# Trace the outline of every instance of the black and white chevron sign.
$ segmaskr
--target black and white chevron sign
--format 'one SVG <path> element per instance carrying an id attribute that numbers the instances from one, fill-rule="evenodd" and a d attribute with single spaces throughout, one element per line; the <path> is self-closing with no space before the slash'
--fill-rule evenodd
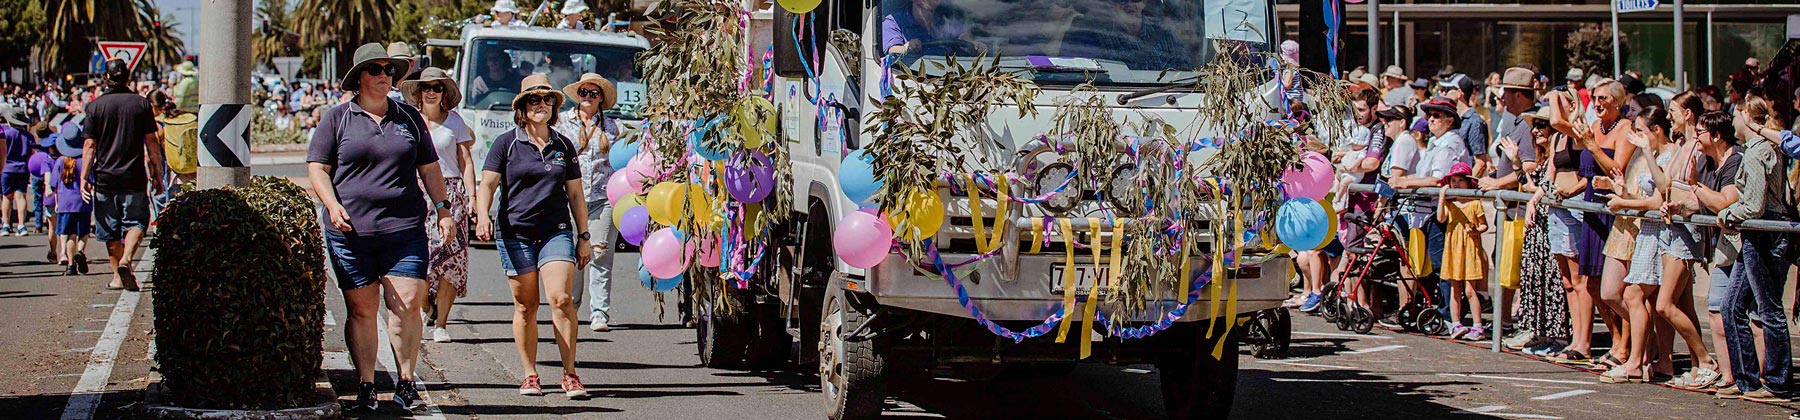
<path id="1" fill-rule="evenodd" d="M 252 108 L 244 104 L 202 104 L 200 115 L 201 126 L 199 162 L 201 166 L 216 167 L 245 167 L 248 160 Z"/>

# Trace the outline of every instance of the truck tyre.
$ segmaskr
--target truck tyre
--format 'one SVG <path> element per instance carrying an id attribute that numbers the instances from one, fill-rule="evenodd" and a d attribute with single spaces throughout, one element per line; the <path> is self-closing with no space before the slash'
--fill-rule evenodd
<path id="1" fill-rule="evenodd" d="M 725 295 L 738 307 L 744 309 L 739 314 L 731 315 L 714 313 L 705 305 L 696 305 L 696 341 L 702 366 L 710 368 L 725 369 L 739 369 L 747 367 L 747 358 L 751 343 L 758 333 L 757 326 L 753 320 L 755 305 L 752 299 L 747 299 L 748 291 L 740 290 L 728 290 Z"/>
<path id="2" fill-rule="evenodd" d="M 883 372 L 883 357 L 878 348 L 877 340 L 847 341 L 844 335 L 855 331 L 868 320 L 873 312 L 873 306 L 859 301 L 834 282 L 825 294 L 819 325 L 819 369 L 822 391 L 826 400 L 826 415 L 833 420 L 874 418 L 880 415 L 885 398 L 886 381 Z"/>
<path id="3" fill-rule="evenodd" d="M 1227 419 L 1234 399 L 1238 373 L 1238 359 L 1237 344 L 1242 328 L 1235 328 L 1228 334 L 1220 334 L 1210 339 L 1205 338 L 1204 323 L 1190 323 L 1188 328 L 1164 333 L 1176 333 L 1167 344 L 1186 345 L 1185 350 L 1157 362 L 1167 417 L 1171 419 Z M 1214 358 L 1211 351 L 1218 340 L 1230 340 L 1219 358 Z M 1215 320 L 1215 327 L 1223 327 L 1223 320 Z"/>

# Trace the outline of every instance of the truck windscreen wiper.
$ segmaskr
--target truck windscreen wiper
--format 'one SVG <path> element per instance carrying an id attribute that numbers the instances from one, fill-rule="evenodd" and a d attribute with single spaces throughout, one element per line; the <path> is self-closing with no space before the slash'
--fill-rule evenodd
<path id="1" fill-rule="evenodd" d="M 1120 105 L 1124 105 L 1133 100 L 1151 95 L 1166 92 L 1178 88 L 1192 85 L 1199 80 L 1200 76 L 1196 75 L 1159 85 L 1140 89 L 1118 97 L 1117 102 Z"/>

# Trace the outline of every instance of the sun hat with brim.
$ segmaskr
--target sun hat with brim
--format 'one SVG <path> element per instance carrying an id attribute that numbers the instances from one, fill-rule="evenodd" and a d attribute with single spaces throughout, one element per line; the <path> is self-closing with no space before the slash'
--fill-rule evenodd
<path id="1" fill-rule="evenodd" d="M 358 76 L 368 65 L 394 63 L 406 67 L 410 67 L 410 60 L 395 58 L 388 53 L 386 48 L 379 43 L 366 43 L 355 50 L 353 64 L 342 77 L 341 89 L 345 91 L 356 91 L 360 89 Z M 396 80 L 405 75 L 395 75 Z"/>
<path id="2" fill-rule="evenodd" d="M 590 10 L 585 1 L 577 0 L 572 0 L 565 3 L 563 7 L 560 9 L 560 13 L 564 15 L 569 15 L 584 12 Z"/>
<path id="3" fill-rule="evenodd" d="M 81 157 L 83 144 L 86 138 L 79 123 L 74 121 L 70 121 L 63 124 L 57 133 L 58 140 L 55 145 L 61 155 L 68 157 L 77 158 Z"/>
<path id="4" fill-rule="evenodd" d="M 598 87 L 602 92 L 603 98 L 599 108 L 603 110 L 610 109 L 616 105 L 617 99 L 617 91 L 614 83 L 602 76 L 594 73 L 585 73 L 577 81 L 566 86 L 561 90 L 566 98 L 574 98 L 573 100 L 579 101 L 579 97 L 578 93 L 581 86 L 592 84 Z"/>
<path id="5" fill-rule="evenodd" d="M 1528 69 L 1521 67 L 1512 67 L 1505 71 L 1498 86 L 1505 89 L 1511 89 L 1532 90 L 1536 73 Z"/>
<path id="6" fill-rule="evenodd" d="M 442 108 L 447 109 L 455 109 L 460 103 L 460 93 L 454 81 L 445 70 L 435 67 L 428 67 L 420 72 L 420 77 L 415 80 L 408 80 L 400 82 L 399 89 L 409 104 L 422 104 L 420 85 L 425 83 L 436 82 L 445 87 L 442 96 Z"/>
<path id="7" fill-rule="evenodd" d="M 1428 112 L 1435 111 L 1450 115 L 1453 119 L 1459 117 L 1456 106 L 1449 99 L 1439 96 L 1417 106 L 1421 112 Z"/>
<path id="8" fill-rule="evenodd" d="M 1389 65 L 1381 75 L 1385 78 L 1393 78 L 1405 80 L 1407 78 L 1404 73 L 1403 69 L 1396 65 Z"/>
<path id="9" fill-rule="evenodd" d="M 1417 78 L 1408 85 L 1415 89 L 1426 89 L 1429 85 L 1430 82 L 1424 78 Z"/>
<path id="10" fill-rule="evenodd" d="M 1523 119 L 1530 121 L 1550 121 L 1553 117 L 1553 113 L 1549 106 L 1538 107 L 1528 111 L 1520 116 Z"/>
<path id="11" fill-rule="evenodd" d="M 493 6 L 489 10 L 496 13 L 501 12 L 518 14 L 520 12 L 516 5 L 514 0 L 497 0 Z"/>
<path id="12" fill-rule="evenodd" d="M 512 106 L 515 112 L 522 109 L 524 100 L 529 96 L 539 94 L 547 94 L 556 98 L 556 103 L 553 109 L 560 108 L 562 104 L 566 99 L 563 93 L 552 86 L 549 82 L 547 76 L 540 74 L 534 74 L 524 78 L 521 82 L 520 93 L 515 96 L 512 102 Z"/>
<path id="13" fill-rule="evenodd" d="M 1439 185 L 1442 186 L 1448 185 L 1451 181 L 1459 177 L 1472 177 L 1472 169 L 1468 163 L 1458 161 L 1454 163 L 1446 174 L 1439 179 Z"/>
<path id="14" fill-rule="evenodd" d="M 38 148 L 48 149 L 54 147 L 57 142 L 58 137 L 58 133 L 53 132 L 38 140 Z"/>
<path id="15" fill-rule="evenodd" d="M 1585 79 L 1585 73 L 1582 69 L 1578 68 L 1571 68 L 1565 75 L 1564 81 L 1580 81 Z"/>
<path id="16" fill-rule="evenodd" d="M 4 109 L 0 109 L 0 114 L 4 114 L 4 120 L 9 124 L 22 127 L 30 124 L 26 121 L 27 117 L 25 108 L 9 106 L 5 106 Z"/>
<path id="17" fill-rule="evenodd" d="M 1371 73 L 1365 73 L 1355 80 L 1370 85 L 1371 87 L 1379 85 L 1379 81 L 1375 75 Z"/>

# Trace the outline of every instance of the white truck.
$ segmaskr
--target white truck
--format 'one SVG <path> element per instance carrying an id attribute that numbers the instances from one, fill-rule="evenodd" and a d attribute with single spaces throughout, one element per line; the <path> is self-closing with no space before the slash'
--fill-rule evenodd
<path id="1" fill-rule="evenodd" d="M 477 141 L 471 152 L 479 169 L 493 140 L 515 126 L 511 106 L 513 97 L 518 94 L 521 78 L 533 74 L 544 74 L 558 87 L 575 82 L 584 72 L 600 74 L 615 83 L 619 97 L 615 107 L 605 112 L 621 121 L 623 130 L 635 129 L 638 119 L 636 112 L 643 99 L 645 88 L 636 71 L 635 60 L 637 54 L 649 48 L 648 40 L 634 33 L 624 33 L 522 26 L 494 26 L 471 24 L 464 27 L 459 40 L 431 40 L 428 46 L 460 49 L 454 64 L 454 74 L 463 96 L 459 110 L 474 132 Z M 573 101 L 565 101 L 564 110 L 574 106 Z"/>
<path id="2" fill-rule="evenodd" d="M 1198 68 L 1213 56 L 1210 38 L 1246 41 L 1267 52 L 1273 45 L 1273 0 L 1171 0 L 1162 2 L 1087 0 L 829 0 L 807 15 L 795 15 L 778 7 L 752 15 L 749 35 L 753 58 L 772 45 L 772 96 L 792 162 L 793 215 L 783 252 L 739 299 L 749 311 L 731 317 L 699 311 L 697 342 L 704 365 L 725 368 L 768 368 L 791 362 L 819 373 L 829 419 L 879 416 L 889 378 L 945 371 L 981 377 L 1009 364 L 1066 371 L 1081 361 L 1121 364 L 1156 364 L 1170 418 L 1224 418 L 1232 403 L 1237 375 L 1237 344 L 1245 328 L 1207 338 L 1208 325 L 1224 327 L 1224 313 L 1212 320 L 1208 299 L 1201 299 L 1172 327 L 1144 339 L 1105 338 L 1084 361 L 1072 342 L 1058 344 L 1047 336 L 1012 343 L 979 326 L 943 279 L 923 274 L 898 253 L 869 270 L 854 268 L 834 257 L 831 225 L 860 207 L 841 191 L 837 176 L 843 156 L 867 142 L 863 127 L 883 122 L 868 120 L 886 93 L 911 88 L 885 63 L 912 68 L 930 78 L 929 63 L 964 60 L 983 52 L 1000 54 L 999 66 L 1019 70 L 1044 90 L 1036 99 L 1037 116 L 1020 118 L 1016 104 L 1001 104 L 988 120 L 987 139 L 1018 165 L 1056 153 L 1036 138 L 1050 130 L 1060 99 L 1074 95 L 1102 97 L 1119 115 L 1158 117 L 1185 130 L 1196 124 L 1200 99 L 1189 72 L 1163 72 L 1168 68 Z M 989 192 L 980 202 L 987 227 L 1003 216 L 1015 222 L 994 234 L 1004 239 L 999 256 L 958 272 L 970 299 L 992 321 L 1016 330 L 1039 323 L 1061 306 L 1063 270 L 1077 270 L 1080 288 L 1090 287 L 1101 275 L 1084 249 L 1067 265 L 1059 238 L 1031 255 L 1032 219 L 1075 218 L 1076 231 L 1087 231 L 1085 216 L 1105 206 L 1093 191 L 1120 187 L 1108 184 L 1070 197 L 1070 208 L 1014 204 L 1000 216 Z M 1249 320 L 1251 313 L 1276 308 L 1286 298 L 1291 264 L 1282 256 L 1227 272 L 1238 282 L 1237 320 Z M 948 213 L 934 241 L 945 261 L 963 262 L 977 255 L 969 199 L 939 188 Z M 1014 184 L 1011 197 L 1034 196 L 1051 187 L 1042 183 Z M 1211 355 L 1217 340 L 1232 340 L 1219 358 Z M 1074 92 L 1076 85 L 1092 80 L 1098 91 Z M 1202 242 L 1193 255 L 1222 251 Z M 920 18 L 938 22 L 924 30 Z"/>

